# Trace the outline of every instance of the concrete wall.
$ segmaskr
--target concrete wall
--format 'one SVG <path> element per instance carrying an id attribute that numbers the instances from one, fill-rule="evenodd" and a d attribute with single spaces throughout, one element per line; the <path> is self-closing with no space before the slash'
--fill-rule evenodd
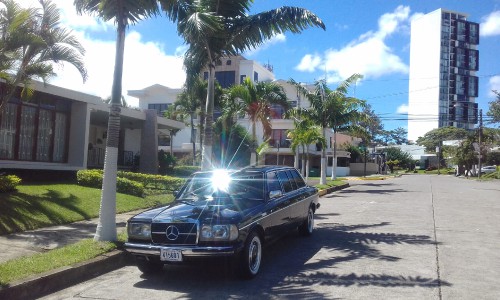
<path id="1" fill-rule="evenodd" d="M 364 163 L 350 163 L 350 175 L 353 176 L 363 176 L 364 174 Z M 378 164 L 370 162 L 366 164 L 366 175 L 376 174 L 378 171 Z"/>

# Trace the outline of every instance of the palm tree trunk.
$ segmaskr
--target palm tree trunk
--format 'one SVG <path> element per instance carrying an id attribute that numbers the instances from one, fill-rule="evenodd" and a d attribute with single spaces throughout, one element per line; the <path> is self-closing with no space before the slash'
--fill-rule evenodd
<path id="1" fill-rule="evenodd" d="M 302 167 L 301 172 L 305 177 L 306 173 L 306 147 L 308 147 L 308 145 L 306 145 L 302 144 Z"/>
<path id="2" fill-rule="evenodd" d="M 206 109 L 204 135 L 204 144 L 202 150 L 202 161 L 201 170 L 209 170 L 213 168 L 212 159 L 213 133 L 213 120 L 214 98 L 214 84 L 215 78 L 214 74 L 215 70 L 214 62 L 210 60 L 209 67 L 209 72 L 208 89 L 206 105 Z"/>
<path id="3" fill-rule="evenodd" d="M 100 241 L 117 241 L 116 222 L 116 196 L 117 166 L 119 135 L 121 107 L 122 82 L 125 36 L 125 24 L 119 21 L 117 31 L 116 53 L 113 79 L 111 105 L 109 116 L 104 168 L 99 219 L 95 235 L 93 240 Z"/>
<path id="4" fill-rule="evenodd" d="M 337 130 L 334 130 L 334 140 L 333 155 L 332 170 L 332 174 L 331 178 L 332 180 L 336 180 L 336 176 L 337 162 L 337 157 L 336 153 L 337 147 L 336 138 L 336 134 Z"/>
<path id="5" fill-rule="evenodd" d="M 306 174 L 306 182 L 308 181 L 309 173 L 309 168 L 310 170 L 309 164 L 310 166 L 309 157 L 309 151 L 307 148 L 306 153 L 306 168 L 305 166 Z"/>
<path id="6" fill-rule="evenodd" d="M 196 113 L 192 112 L 190 118 L 191 133 L 191 137 L 193 156 L 193 160 L 192 165 L 195 166 L 196 164 L 196 147 L 195 145 L 196 141 L 194 125 L 194 118 L 195 114 Z"/>
<path id="7" fill-rule="evenodd" d="M 250 165 L 256 165 L 257 160 L 257 156 L 256 149 L 252 149 L 250 161 Z M 255 142 L 256 140 L 256 125 L 255 121 L 252 121 L 252 137 Z"/>
<path id="8" fill-rule="evenodd" d="M 326 145 L 322 147 L 321 154 L 321 171 L 320 184 L 324 185 L 325 183 L 326 185 Z M 324 139 L 326 140 L 326 128 L 324 127 L 322 127 L 322 134 Z"/>

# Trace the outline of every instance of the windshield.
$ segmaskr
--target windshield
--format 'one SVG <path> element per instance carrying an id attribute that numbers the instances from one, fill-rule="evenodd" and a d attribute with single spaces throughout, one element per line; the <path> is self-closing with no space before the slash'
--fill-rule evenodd
<path id="1" fill-rule="evenodd" d="M 224 177 L 219 174 L 210 172 L 211 173 L 200 173 L 196 174 L 187 182 L 185 187 L 177 199 L 180 200 L 212 200 L 217 194 L 217 190 L 227 194 L 232 198 L 237 199 L 264 200 L 264 195 L 263 174 L 259 172 L 240 172 L 234 173 L 224 178 Z M 228 181 L 224 184 L 221 184 L 220 180 Z"/>

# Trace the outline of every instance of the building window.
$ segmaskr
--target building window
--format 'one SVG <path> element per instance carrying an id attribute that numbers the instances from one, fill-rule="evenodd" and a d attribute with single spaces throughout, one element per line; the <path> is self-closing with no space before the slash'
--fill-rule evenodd
<path id="1" fill-rule="evenodd" d="M 67 157 L 68 133 L 69 127 L 68 122 L 71 105 L 70 101 L 59 100 L 55 100 L 41 96 L 43 98 L 35 99 L 29 104 L 14 100 L 15 103 L 7 103 L 4 109 L 0 115 L 0 159 L 49 162 L 65 162 Z"/>
<path id="2" fill-rule="evenodd" d="M 245 81 L 246 77 L 246 75 L 240 75 L 240 84 L 241 84 Z"/>
<path id="3" fill-rule="evenodd" d="M 207 81 L 209 76 L 208 75 L 209 73 L 208 72 L 204 72 L 203 75 L 203 80 Z"/>
<path id="4" fill-rule="evenodd" d="M 258 82 L 259 80 L 259 74 L 258 73 L 254 71 L 254 82 Z"/>
<path id="5" fill-rule="evenodd" d="M 226 63 L 226 65 L 231 65 L 232 61 L 231 63 L 231 60 L 227 60 Z"/>
<path id="6" fill-rule="evenodd" d="M 287 139 L 288 130 L 286 129 L 273 129 L 271 134 L 271 138 L 269 142 L 270 147 L 275 148 L 279 147 L 282 148 L 286 148 L 290 147 L 290 142 L 288 138 Z"/>
<path id="7" fill-rule="evenodd" d="M 236 77 L 235 71 L 217 71 L 219 72 L 215 72 L 215 78 L 221 86 L 223 88 L 228 88 L 233 85 L 235 84 L 235 75 Z"/>
<path id="8" fill-rule="evenodd" d="M 171 104 L 167 103 L 162 103 L 158 104 L 148 104 L 148 109 L 153 109 L 157 111 L 157 115 L 163 117 L 165 112 L 167 111 L 168 107 Z"/>
<path id="9" fill-rule="evenodd" d="M 280 105 L 276 104 L 272 104 L 271 107 L 271 118 L 274 119 L 283 119 L 284 113 L 285 115 L 285 109 Z"/>

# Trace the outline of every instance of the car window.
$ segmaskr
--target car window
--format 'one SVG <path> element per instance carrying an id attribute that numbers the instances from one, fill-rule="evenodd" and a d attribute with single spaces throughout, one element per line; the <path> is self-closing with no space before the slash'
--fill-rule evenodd
<path id="1" fill-rule="evenodd" d="M 306 186 L 306 185 L 303 179 L 300 175 L 297 170 L 291 170 L 292 175 L 296 183 L 298 188 L 302 188 L 302 187 Z"/>
<path id="2" fill-rule="evenodd" d="M 250 173 L 243 173 L 235 174 L 230 182 L 228 191 L 231 196 L 238 198 L 243 198 L 251 200 L 260 200 L 264 199 L 264 187 L 263 174 L 259 172 L 254 172 Z"/>
<path id="3" fill-rule="evenodd" d="M 278 190 L 282 191 L 281 190 L 281 186 L 279 182 L 277 177 L 276 172 L 270 172 L 268 173 L 267 174 L 267 182 L 268 192 Z"/>
<path id="4" fill-rule="evenodd" d="M 297 184 L 294 177 L 293 178 L 292 171 L 290 170 L 288 170 L 287 173 L 289 180 L 292 186 L 293 191 L 294 190 L 298 189 Z"/>
<path id="5" fill-rule="evenodd" d="M 279 171 L 278 174 L 278 178 L 283 186 L 285 194 L 286 193 L 292 191 L 292 186 L 290 182 L 286 173 L 286 171 Z"/>

